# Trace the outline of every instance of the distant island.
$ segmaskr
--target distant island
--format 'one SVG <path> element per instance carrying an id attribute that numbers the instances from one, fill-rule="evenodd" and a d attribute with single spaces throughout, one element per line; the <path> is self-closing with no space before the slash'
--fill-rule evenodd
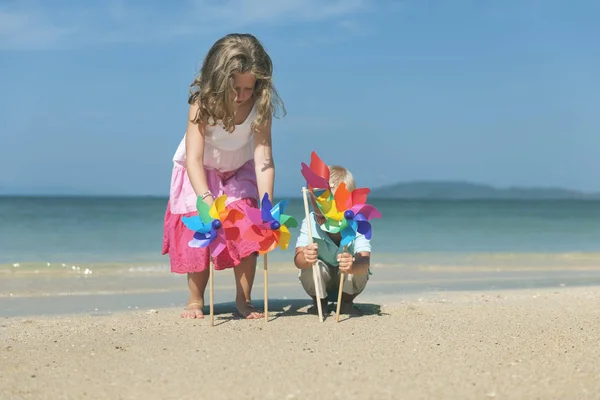
<path id="1" fill-rule="evenodd" d="M 592 193 L 562 188 L 542 187 L 513 187 L 501 188 L 483 184 L 461 181 L 412 181 L 377 187 L 371 187 L 370 198 L 383 199 L 442 200 L 600 200 L 600 192 Z M 0 186 L 0 197 L 86 197 L 90 198 L 99 197 L 122 198 L 159 198 L 166 199 L 169 194 L 128 194 L 88 193 L 73 188 L 39 187 L 35 189 L 31 188 L 9 188 Z M 290 198 L 301 198 L 298 194 L 290 195 L 285 193 L 281 195 Z"/>
<path id="2" fill-rule="evenodd" d="M 531 200 L 600 200 L 600 193 L 589 193 L 559 188 L 513 187 L 499 188 L 489 185 L 456 181 L 415 181 L 395 184 L 373 188 L 370 195 L 374 198 L 389 199 L 454 199 L 458 200 L 477 199 L 500 199 Z"/>

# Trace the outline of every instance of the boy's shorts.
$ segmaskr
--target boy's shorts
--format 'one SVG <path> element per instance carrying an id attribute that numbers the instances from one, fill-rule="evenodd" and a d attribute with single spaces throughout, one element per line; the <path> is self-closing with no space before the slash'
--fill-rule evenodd
<path id="1" fill-rule="evenodd" d="M 340 274 L 339 268 L 330 266 L 318 259 L 317 264 L 317 279 L 320 280 L 320 290 L 318 297 L 324 299 L 328 297 L 328 293 L 338 293 Z M 359 295 L 365 288 L 369 278 L 369 273 L 360 275 L 346 274 L 342 291 L 349 295 Z M 313 267 L 305 269 L 299 271 L 299 279 L 305 291 L 311 296 L 316 296 L 315 283 L 313 277 Z"/>

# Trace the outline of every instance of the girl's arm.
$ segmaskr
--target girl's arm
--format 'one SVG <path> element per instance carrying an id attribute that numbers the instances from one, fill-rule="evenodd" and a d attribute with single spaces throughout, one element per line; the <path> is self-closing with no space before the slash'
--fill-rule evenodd
<path id="1" fill-rule="evenodd" d="M 265 124 L 261 126 L 255 134 L 255 146 L 254 155 L 255 169 L 257 180 L 258 192 L 261 200 L 265 193 L 267 193 L 271 201 L 273 201 L 274 181 L 275 173 L 275 167 L 273 159 L 272 150 L 271 129 L 272 121 L 270 117 L 269 119 Z"/>
<path id="2" fill-rule="evenodd" d="M 186 155 L 187 171 L 190 182 L 197 196 L 203 196 L 203 194 L 209 191 L 207 180 L 204 168 L 204 125 L 191 122 L 192 119 L 195 118 L 198 108 L 197 104 L 192 104 L 189 110 L 188 121 L 186 133 Z M 208 205 L 212 205 L 214 199 L 212 196 L 208 196 L 203 199 Z"/>

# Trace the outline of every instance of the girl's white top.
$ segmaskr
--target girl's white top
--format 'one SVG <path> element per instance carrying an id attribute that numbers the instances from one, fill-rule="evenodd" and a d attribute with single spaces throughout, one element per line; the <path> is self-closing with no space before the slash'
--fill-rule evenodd
<path id="1" fill-rule="evenodd" d="M 205 130 L 204 155 L 204 166 L 208 169 L 213 169 L 222 172 L 227 172 L 236 170 L 248 161 L 254 159 L 254 135 L 251 129 L 251 125 L 256 117 L 256 102 L 243 124 L 235 125 L 235 130 L 231 133 L 226 131 L 221 123 L 218 123 L 214 126 L 206 125 Z M 185 134 L 177 149 L 173 158 L 173 162 L 184 167 L 186 166 L 186 153 Z"/>

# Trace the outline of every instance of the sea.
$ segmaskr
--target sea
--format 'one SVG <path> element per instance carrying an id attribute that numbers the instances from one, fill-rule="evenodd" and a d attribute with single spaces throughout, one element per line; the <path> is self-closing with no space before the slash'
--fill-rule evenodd
<path id="1" fill-rule="evenodd" d="M 505 289 L 529 289 L 600 285 L 600 201 L 466 200 L 369 200 L 382 212 L 382 219 L 373 220 L 371 272 L 368 288 L 359 298 L 365 303 L 376 304 L 431 293 L 472 290 L 496 292 Z M 95 315 L 129 310 L 184 306 L 187 296 L 185 275 L 170 273 L 168 256 L 161 255 L 166 198 L 54 197 L 0 197 L 0 316 L 13 316 L 88 313 Z M 296 269 L 293 265 L 293 249 L 299 228 L 295 228 L 289 249 L 285 251 L 278 249 L 268 255 L 269 298 L 273 300 L 272 307 L 284 307 L 288 298 L 306 301 L 306 296 L 298 282 Z M 233 273 L 215 273 L 215 303 L 229 304 L 235 291 Z M 300 221 L 305 216 L 302 199 L 291 199 L 286 212 Z M 261 303 L 267 275 L 259 273 L 254 283 L 253 300 Z"/>
<path id="2" fill-rule="evenodd" d="M 600 253 L 600 201 L 584 200 L 386 200 L 370 199 L 370 203 L 380 210 L 383 217 L 372 221 L 373 234 L 372 241 L 374 262 L 386 264 L 433 261 L 442 262 L 448 259 L 485 254 L 490 255 L 522 255 Z M 126 197 L 0 197 L 0 264 L 19 265 L 39 264 L 78 265 L 109 264 L 152 265 L 162 269 L 169 264 L 167 257 L 162 255 L 163 220 L 167 198 Z M 293 257 L 293 245 L 299 231 L 293 228 L 291 248 L 286 251 L 277 250 L 270 257 L 279 262 L 291 261 Z M 304 215 L 302 199 L 291 199 L 286 211 L 300 222 Z"/>

